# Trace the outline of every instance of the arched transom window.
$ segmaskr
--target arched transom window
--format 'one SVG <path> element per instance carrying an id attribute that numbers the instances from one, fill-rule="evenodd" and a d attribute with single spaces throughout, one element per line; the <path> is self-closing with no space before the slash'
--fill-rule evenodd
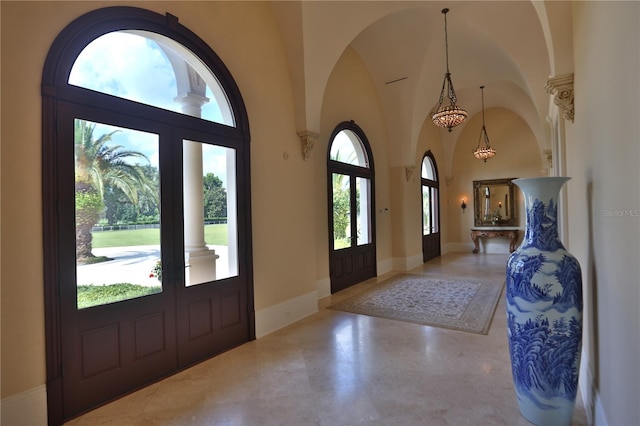
<path id="1" fill-rule="evenodd" d="M 152 32 L 133 30 L 109 32 L 99 37 L 86 46 L 77 58 L 70 73 L 68 83 L 77 86 L 172 111 L 199 117 L 213 122 L 235 127 L 234 116 L 227 96 L 214 74 L 190 51 L 172 39 Z"/>

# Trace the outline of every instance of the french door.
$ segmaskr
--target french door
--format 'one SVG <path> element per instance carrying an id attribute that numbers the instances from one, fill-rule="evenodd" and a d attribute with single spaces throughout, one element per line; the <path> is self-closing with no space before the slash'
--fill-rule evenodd
<path id="1" fill-rule="evenodd" d="M 361 129 L 354 122 L 343 122 L 335 129 L 330 142 L 328 161 L 328 170 L 330 265 L 331 293 L 333 293 L 375 276 L 377 270 L 374 213 L 375 209 L 373 160 L 367 139 Z"/>
<path id="2" fill-rule="evenodd" d="M 91 199 L 94 192 L 86 189 L 85 176 L 92 173 L 79 165 L 82 161 L 82 150 L 89 151 L 87 144 L 94 142 L 93 133 L 96 129 L 106 135 L 116 132 L 141 141 L 140 150 L 158 155 L 162 163 L 171 156 L 171 129 L 160 124 L 84 108 L 80 111 L 73 104 L 59 103 L 58 133 L 62 140 L 71 141 L 76 140 L 76 144 L 61 144 L 57 157 L 59 174 L 57 211 L 58 217 L 57 253 L 59 258 L 60 330 L 61 364 L 64 370 L 60 381 L 64 418 L 70 417 L 171 372 L 176 369 L 176 298 L 177 290 L 175 267 L 167 267 L 173 260 L 172 249 L 179 244 L 180 236 L 174 229 L 164 227 L 177 213 L 163 193 L 169 194 L 173 185 L 171 175 L 176 173 L 165 169 L 153 189 L 162 201 L 157 245 L 147 247 L 157 252 L 156 257 L 161 260 L 164 272 L 162 279 L 148 295 L 109 303 L 84 301 L 82 290 L 116 288 L 124 283 L 141 286 L 147 284 L 151 267 L 124 269 L 125 263 L 119 261 L 133 244 L 116 242 L 116 249 L 104 250 L 93 248 L 97 236 L 90 234 L 88 238 L 91 249 L 96 255 L 91 257 L 96 263 L 83 265 L 82 248 L 87 242 L 80 229 L 83 222 L 88 221 L 93 212 Z M 129 262 L 145 264 L 141 257 L 133 253 Z"/>
<path id="3" fill-rule="evenodd" d="M 73 140 L 83 136 L 78 123 L 87 124 L 102 135 L 117 135 L 151 157 L 157 157 L 159 174 L 152 189 L 158 193 L 160 218 L 157 233 L 158 243 L 150 245 L 131 231 L 110 232 L 123 235 L 108 248 L 94 248 L 95 257 L 106 257 L 105 262 L 84 264 L 79 263 L 79 237 L 77 225 L 85 210 L 79 202 L 58 204 L 60 230 L 58 251 L 60 258 L 60 270 L 61 338 L 63 374 L 61 382 L 65 417 L 80 413 L 124 393 L 251 339 L 249 287 L 246 260 L 246 246 L 238 243 L 247 239 L 242 220 L 238 217 L 237 192 L 244 188 L 244 180 L 238 171 L 244 170 L 238 161 L 244 154 L 233 139 L 210 129 L 214 124 L 195 122 L 189 127 L 171 126 L 156 121 L 60 102 L 59 134 L 63 140 Z M 194 148 L 206 160 L 208 152 L 224 157 L 223 169 L 214 170 L 226 180 L 228 222 L 226 226 L 225 245 L 204 245 L 201 250 L 189 251 L 187 244 L 193 218 L 186 217 L 195 209 L 202 217 L 203 187 L 195 188 L 201 200 L 192 201 L 187 194 L 194 187 L 184 184 L 191 166 L 202 170 L 203 164 L 183 161 Z M 82 167 L 78 166 L 79 148 L 67 143 L 58 151 L 60 200 L 78 198 L 82 180 Z M 116 288 L 125 284 L 153 288 L 148 294 L 102 302 L 81 302 L 81 288 L 100 286 Z M 94 246 L 101 234 L 94 230 Z M 203 221 L 196 221 L 196 228 L 206 226 Z M 138 188 L 140 203 L 142 190 Z"/>
<path id="4" fill-rule="evenodd" d="M 438 174 L 435 159 L 431 151 L 428 151 L 423 158 L 421 169 L 422 207 L 422 235 L 423 263 L 441 255 L 440 238 L 440 222 L 439 217 L 440 211 Z"/>

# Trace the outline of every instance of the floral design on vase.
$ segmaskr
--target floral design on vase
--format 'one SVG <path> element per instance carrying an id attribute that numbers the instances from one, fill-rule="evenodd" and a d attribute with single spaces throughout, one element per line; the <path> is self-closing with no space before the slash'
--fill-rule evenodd
<path id="1" fill-rule="evenodd" d="M 582 291 L 581 270 L 578 261 L 565 249 L 558 236 L 557 221 L 557 197 L 561 188 L 569 178 L 546 178 L 517 179 L 513 181 L 525 194 L 526 225 L 525 236 L 519 248 L 510 255 L 507 265 L 506 297 L 508 337 L 514 383 L 521 414 L 528 420 L 537 425 L 569 425 L 573 414 L 577 392 L 582 338 Z"/>

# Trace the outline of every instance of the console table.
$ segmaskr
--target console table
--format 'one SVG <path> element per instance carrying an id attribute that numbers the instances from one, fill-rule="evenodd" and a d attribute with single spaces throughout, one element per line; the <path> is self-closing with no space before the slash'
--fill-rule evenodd
<path id="1" fill-rule="evenodd" d="M 519 229 L 477 229 L 471 228 L 471 238 L 474 243 L 475 247 L 472 252 L 477 254 L 479 251 L 479 243 L 478 239 L 481 237 L 491 238 L 500 237 L 508 237 L 510 241 L 509 242 L 509 251 L 511 252 L 515 251 L 515 246 L 518 240 L 519 234 Z"/>

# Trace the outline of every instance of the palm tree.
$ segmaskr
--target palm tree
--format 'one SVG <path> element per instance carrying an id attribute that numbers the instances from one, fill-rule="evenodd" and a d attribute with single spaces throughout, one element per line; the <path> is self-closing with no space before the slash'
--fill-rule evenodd
<path id="1" fill-rule="evenodd" d="M 110 186 L 117 187 L 123 192 L 133 205 L 137 205 L 139 193 L 145 193 L 157 200 L 158 196 L 140 165 L 131 163 L 131 158 L 140 158 L 149 162 L 148 158 L 142 153 L 126 149 L 120 145 L 110 145 L 113 136 L 118 130 L 94 138 L 95 123 L 90 123 L 83 120 L 75 119 L 74 143 L 75 147 L 75 187 L 76 209 L 76 257 L 79 262 L 95 256 L 92 253 L 92 242 L 91 229 L 98 221 L 104 209 L 104 199 L 105 187 Z"/>

